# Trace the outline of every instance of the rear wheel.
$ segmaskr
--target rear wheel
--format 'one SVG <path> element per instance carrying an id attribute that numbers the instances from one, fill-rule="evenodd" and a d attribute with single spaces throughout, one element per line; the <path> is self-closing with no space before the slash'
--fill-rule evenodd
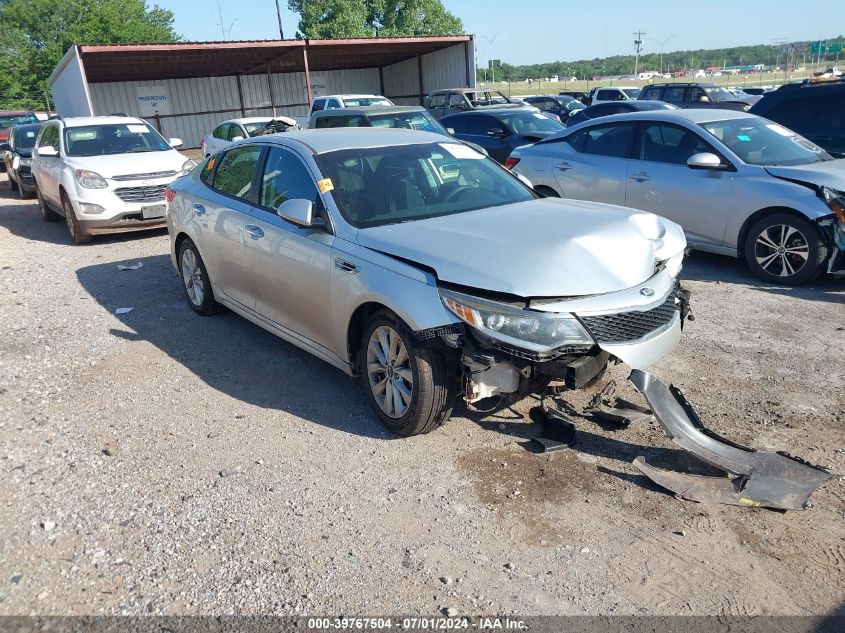
<path id="1" fill-rule="evenodd" d="M 180 245 L 178 258 L 180 275 L 184 291 L 190 305 L 194 311 L 204 316 L 209 316 L 216 313 L 220 310 L 220 305 L 214 297 L 206 267 L 195 245 L 191 240 L 186 238 Z"/>
<path id="2" fill-rule="evenodd" d="M 36 195 L 39 207 L 42 217 L 45 222 L 55 222 L 61 219 L 61 216 L 48 206 L 41 193 L 40 190 L 36 189 Z"/>
<path id="3" fill-rule="evenodd" d="M 360 356 L 360 362 L 363 387 L 372 407 L 384 425 L 399 436 L 406 437 L 431 432 L 450 417 L 455 397 L 455 381 L 448 375 L 446 358 L 431 347 L 417 341 L 402 322 L 391 313 L 378 313 L 372 318 L 363 335 Z"/>
<path id="4" fill-rule="evenodd" d="M 772 283 L 790 286 L 805 283 L 817 277 L 823 270 L 823 266 L 828 257 L 829 251 L 818 228 L 804 218 L 788 213 L 775 213 L 759 219 L 749 230 L 745 242 L 745 257 L 751 271 L 762 280 Z"/>
<path id="5" fill-rule="evenodd" d="M 68 197 L 63 192 L 62 197 L 62 207 L 69 233 L 73 243 L 77 245 L 86 243 L 91 240 L 91 236 L 85 232 L 77 219 L 71 203 Z"/>

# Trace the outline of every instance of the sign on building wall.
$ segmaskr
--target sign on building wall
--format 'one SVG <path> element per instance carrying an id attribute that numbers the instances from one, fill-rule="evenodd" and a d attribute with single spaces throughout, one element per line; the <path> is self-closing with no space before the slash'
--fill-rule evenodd
<path id="1" fill-rule="evenodd" d="M 329 94 L 328 82 L 328 78 L 325 73 L 319 71 L 311 73 L 312 91 L 314 97 L 324 96 Z M 303 90 L 307 90 L 306 86 L 303 86 Z"/>
<path id="2" fill-rule="evenodd" d="M 168 88 L 164 86 L 144 86 L 135 88 L 139 105 L 140 117 L 151 117 L 157 115 L 167 115 L 172 114 L 171 107 L 170 97 Z"/>

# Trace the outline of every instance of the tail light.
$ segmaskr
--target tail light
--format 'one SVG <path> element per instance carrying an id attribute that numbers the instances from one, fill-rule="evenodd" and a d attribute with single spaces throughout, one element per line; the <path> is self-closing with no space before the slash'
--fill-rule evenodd
<path id="1" fill-rule="evenodd" d="M 164 193 L 166 201 L 168 204 L 173 202 L 174 199 L 176 194 L 175 191 L 169 188 L 166 188 Z"/>
<path id="2" fill-rule="evenodd" d="M 520 162 L 519 158 L 518 158 L 511 157 L 507 158 L 504 164 L 505 169 L 510 170 L 511 170 Z"/>

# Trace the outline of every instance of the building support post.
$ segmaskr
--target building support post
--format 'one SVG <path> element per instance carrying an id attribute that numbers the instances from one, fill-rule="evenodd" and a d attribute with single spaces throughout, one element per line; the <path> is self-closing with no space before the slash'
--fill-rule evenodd
<path id="1" fill-rule="evenodd" d="M 382 96 L 386 96 L 385 91 L 384 76 L 383 72 L 384 68 L 380 66 L 379 69 L 380 89 L 380 93 Z"/>
<path id="2" fill-rule="evenodd" d="M 270 70 L 268 65 L 267 74 L 267 78 L 269 95 L 270 103 L 272 110 L 272 116 L 275 118 L 277 114 L 275 100 L 273 90 L 272 79 Z"/>
<path id="3" fill-rule="evenodd" d="M 241 75 L 237 74 L 236 77 L 238 92 L 241 116 L 242 118 L 246 117 L 241 79 Z"/>
<path id="4" fill-rule="evenodd" d="M 304 68 L 306 84 L 307 99 L 310 109 L 310 106 L 313 101 L 313 91 L 309 66 L 307 50 L 307 39 L 302 49 L 303 53 Z"/>
<path id="5" fill-rule="evenodd" d="M 422 56 L 417 56 L 418 66 L 418 80 L 420 100 L 420 105 L 423 105 L 425 96 L 424 90 L 423 77 L 423 73 Z"/>

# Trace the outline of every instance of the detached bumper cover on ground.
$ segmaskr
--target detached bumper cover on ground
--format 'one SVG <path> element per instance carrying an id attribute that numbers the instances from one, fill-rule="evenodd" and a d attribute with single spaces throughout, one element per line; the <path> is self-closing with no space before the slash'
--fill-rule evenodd
<path id="1" fill-rule="evenodd" d="M 644 370 L 633 370 L 628 380 L 644 395 L 658 420 L 672 439 L 682 448 L 708 464 L 728 472 L 728 477 L 712 477 L 673 472 L 650 466 L 642 456 L 634 459 L 634 465 L 655 483 L 693 501 L 767 507 L 788 510 L 799 510 L 804 508 L 813 492 L 835 475 L 777 452 L 754 451 L 723 439 L 704 428 L 694 411 L 677 388 L 666 385 Z"/>

